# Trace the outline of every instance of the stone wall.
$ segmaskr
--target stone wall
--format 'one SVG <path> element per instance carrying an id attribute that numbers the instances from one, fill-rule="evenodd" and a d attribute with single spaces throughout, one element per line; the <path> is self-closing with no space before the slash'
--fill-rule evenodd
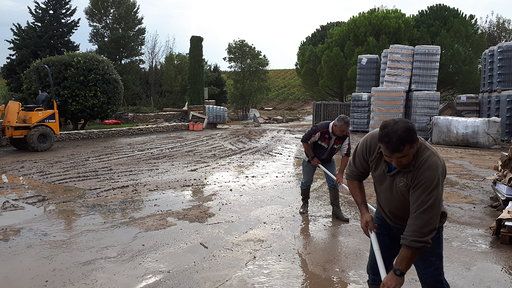
<path id="1" fill-rule="evenodd" d="M 168 132 L 188 129 L 188 123 L 163 123 L 163 124 L 121 128 L 91 130 L 69 131 L 63 132 L 57 137 L 57 141 L 69 141 L 74 140 L 95 139 L 102 138 L 119 137 L 123 137 L 135 135 L 141 135 L 146 134 Z M 3 138 L 0 141 L 0 146 L 4 146 L 8 145 L 7 139 Z"/>

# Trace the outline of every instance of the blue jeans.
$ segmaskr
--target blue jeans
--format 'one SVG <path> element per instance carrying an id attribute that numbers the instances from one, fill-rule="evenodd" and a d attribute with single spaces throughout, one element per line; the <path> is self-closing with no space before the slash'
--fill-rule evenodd
<path id="1" fill-rule="evenodd" d="M 413 264 L 415 268 L 422 287 L 435 288 L 448 288 L 450 287 L 444 276 L 443 261 L 443 226 L 440 226 L 432 240 L 431 246 L 422 250 Z M 406 227 L 401 227 L 393 226 L 385 220 L 377 209 L 374 218 L 374 222 L 377 226 L 376 236 L 377 236 L 384 263 L 388 273 L 393 267 L 393 263 L 398 254 L 401 247 L 400 239 Z M 379 287 L 381 281 L 377 263 L 372 249 L 371 248 L 367 266 L 368 280 L 369 287 Z"/>
<path id="2" fill-rule="evenodd" d="M 309 190 L 313 182 L 313 178 L 317 167 L 311 164 L 306 160 L 302 160 L 302 173 L 301 190 L 307 189 Z M 338 189 L 338 185 L 337 182 L 324 172 L 325 177 L 327 184 L 330 189 Z M 325 164 L 321 163 L 326 169 L 334 175 L 336 175 L 336 171 L 335 162 L 333 158 L 331 161 Z"/>

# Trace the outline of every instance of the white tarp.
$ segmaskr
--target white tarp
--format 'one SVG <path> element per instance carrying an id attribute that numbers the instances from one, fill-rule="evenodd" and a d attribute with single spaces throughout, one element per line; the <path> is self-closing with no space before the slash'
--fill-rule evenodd
<path id="1" fill-rule="evenodd" d="M 474 147 L 489 148 L 499 144 L 501 132 L 500 123 L 500 119 L 495 117 L 491 118 L 469 118 L 445 116 L 435 116 L 432 120 L 432 143 L 443 145 L 468 146 Z"/>

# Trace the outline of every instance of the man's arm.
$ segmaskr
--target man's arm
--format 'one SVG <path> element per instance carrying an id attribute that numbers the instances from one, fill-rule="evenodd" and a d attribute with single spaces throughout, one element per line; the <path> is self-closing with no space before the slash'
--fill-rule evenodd
<path id="1" fill-rule="evenodd" d="M 419 253 L 420 249 L 413 248 L 405 245 L 402 245 L 399 253 L 394 263 L 394 268 L 396 268 L 404 272 L 406 272 L 410 269 L 416 258 Z"/>
<path id="2" fill-rule="evenodd" d="M 393 269 L 397 269 L 404 273 L 408 271 L 411 267 L 415 260 L 420 250 L 415 248 L 409 247 L 403 244 L 398 255 L 394 262 Z M 403 276 L 399 277 L 391 270 L 385 277 L 381 285 L 381 288 L 390 288 L 401 287 L 403 284 L 405 279 Z"/>
<path id="3" fill-rule="evenodd" d="M 345 155 L 341 157 L 339 168 L 336 175 L 336 179 L 338 183 L 339 184 L 343 183 L 343 179 L 345 170 L 348 164 L 350 157 Z"/>
<path id="4" fill-rule="evenodd" d="M 347 180 L 348 187 L 351 194 L 359 210 L 361 217 L 361 227 L 365 234 L 369 237 L 369 231 L 374 231 L 373 218 L 369 211 L 367 204 L 366 196 L 364 187 L 363 182 L 356 181 L 352 180 Z"/>
<path id="5" fill-rule="evenodd" d="M 313 152 L 312 145 L 309 143 L 302 143 L 304 148 L 304 153 L 305 151 L 306 156 L 311 164 L 316 166 L 317 165 L 321 163 L 319 159 L 317 159 Z"/>

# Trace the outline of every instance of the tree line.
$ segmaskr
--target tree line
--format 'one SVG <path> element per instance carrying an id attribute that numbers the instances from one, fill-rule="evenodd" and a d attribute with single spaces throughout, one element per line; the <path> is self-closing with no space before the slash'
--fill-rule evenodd
<path id="1" fill-rule="evenodd" d="M 164 107 L 183 107 L 188 100 L 190 104 L 202 104 L 204 88 L 208 87 L 208 99 L 214 99 L 219 104 L 227 104 L 244 114 L 249 108 L 257 107 L 269 92 L 267 68 L 269 64 L 267 57 L 253 45 L 242 39 L 236 39 L 227 45 L 225 60 L 228 64 L 229 71 L 222 71 L 218 65 L 208 63 L 203 59 L 202 36 L 191 36 L 189 53 L 175 52 L 174 39 L 161 39 L 158 32 L 148 33 L 144 25 L 137 0 L 90 0 L 85 12 L 91 30 L 89 38 L 95 49 L 87 52 L 96 54 L 110 62 L 118 76 L 109 72 L 113 79 L 105 81 L 119 87 L 115 79 L 119 78 L 122 86 L 116 96 L 117 102 L 102 102 L 98 99 L 85 99 L 86 95 L 93 97 L 110 97 L 90 90 L 95 86 L 71 85 L 77 89 L 64 89 L 69 95 L 59 95 L 68 101 L 63 108 L 67 115 L 81 115 L 89 120 L 106 117 L 121 108 L 127 111 L 154 111 Z M 499 15 L 492 14 L 478 21 L 474 15 L 467 15 L 455 8 L 439 4 L 430 6 L 414 15 L 407 16 L 398 9 L 375 8 L 354 16 L 347 21 L 327 23 L 315 31 L 300 44 L 297 54 L 296 71 L 308 93 L 316 99 L 337 99 L 343 101 L 355 88 L 357 56 L 361 54 L 379 54 L 391 44 L 425 44 L 440 45 L 442 49 L 438 88 L 445 96 L 460 93 L 477 93 L 479 83 L 479 61 L 482 51 L 487 47 L 512 38 L 511 20 Z M 1 68 L 2 75 L 11 93 L 23 94 L 26 99 L 34 99 L 35 83 L 44 87 L 44 83 L 27 74 L 31 65 L 40 65 L 39 60 L 49 57 L 66 56 L 50 62 L 60 66 L 55 73 L 65 73 L 77 63 L 95 63 L 96 59 L 85 56 L 67 56 L 78 52 L 81 48 L 71 38 L 82 20 L 73 18 L 77 9 L 71 5 L 71 0 L 45 0 L 34 2 L 34 8 L 27 7 L 32 20 L 23 25 L 16 23 L 11 27 L 12 38 L 8 40 L 10 53 L 5 64 Z M 86 113 L 82 107 L 92 107 L 100 102 L 115 106 L 99 113 Z M 73 76 L 55 77 L 67 82 L 88 79 L 89 75 Z M 74 70 L 94 74 L 94 69 L 81 67 Z M 71 105 L 72 101 L 89 105 Z"/>
<path id="2" fill-rule="evenodd" d="M 130 110 L 141 110 L 150 111 L 166 107 L 183 107 L 188 100 L 192 104 L 202 104 L 204 88 L 208 88 L 208 99 L 214 99 L 218 105 L 226 104 L 229 100 L 235 107 L 243 107 L 236 101 L 244 101 L 265 90 L 257 87 L 266 87 L 266 77 L 251 78 L 237 77 L 239 73 L 250 75 L 245 70 L 254 68 L 234 61 L 243 61 L 253 63 L 264 60 L 258 67 L 264 70 L 268 65 L 268 61 L 262 53 L 243 40 L 237 39 L 228 45 L 226 61 L 235 68 L 226 78 L 218 65 L 207 63 L 203 57 L 201 36 L 191 36 L 189 53 L 175 52 L 174 39 L 161 39 L 157 32 L 148 33 L 144 25 L 139 6 L 135 0 L 90 0 L 85 12 L 90 29 L 89 41 L 95 48 L 88 52 L 97 54 L 109 60 L 120 77 L 123 88 L 117 106 Z M 70 38 L 79 27 L 81 19 L 75 19 L 76 7 L 71 6 L 71 0 L 45 0 L 34 2 L 34 8 L 27 7 L 32 20 L 22 25 L 16 22 L 11 29 L 13 37 L 8 40 L 10 53 L 5 64 L 1 68 L 1 72 L 11 93 L 23 94 L 26 100 L 34 99 L 34 77 L 26 74 L 31 65 L 42 59 L 78 52 L 80 47 Z M 243 58 L 232 58 L 237 49 L 251 52 Z M 76 61 L 84 57 L 67 57 L 50 63 L 62 63 L 66 61 Z M 76 98 L 98 94 L 77 92 Z M 106 117 L 106 113 L 97 113 L 89 117 Z M 66 70 L 59 67 L 58 72 L 64 74 Z M 74 111 L 78 114 L 87 115 L 82 111 Z M 61 95 L 70 101 L 73 97 Z M 87 69 L 81 69 L 90 73 L 95 73 Z M 37 83 L 44 86 L 43 80 Z M 232 97 L 228 98 L 228 90 Z M 258 89 L 255 94 L 252 89 Z M 90 75 L 83 75 L 84 79 Z"/>
<path id="3" fill-rule="evenodd" d="M 510 19 L 493 13 L 480 21 L 473 15 L 467 15 L 458 9 L 442 4 L 430 6 L 414 15 L 408 16 L 398 9 L 375 8 L 352 17 L 348 21 L 332 22 L 321 26 L 300 44 L 297 55 L 296 70 L 305 88 L 319 99 L 337 99 L 344 102 L 347 95 L 355 91 L 357 56 L 363 54 L 376 54 L 380 56 L 381 52 L 392 44 L 418 45 L 423 44 L 438 45 L 442 48 L 438 85 L 438 90 L 448 96 L 466 93 L 479 93 L 479 64 L 482 52 L 488 47 L 506 41 L 512 40 L 512 27 Z"/>

